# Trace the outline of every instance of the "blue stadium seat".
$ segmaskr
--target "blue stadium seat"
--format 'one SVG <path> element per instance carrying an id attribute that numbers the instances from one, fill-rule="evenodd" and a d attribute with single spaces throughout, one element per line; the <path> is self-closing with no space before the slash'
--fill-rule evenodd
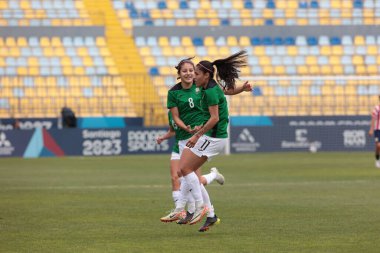
<path id="1" fill-rule="evenodd" d="M 253 9 L 254 6 L 253 5 L 252 1 L 248 0 L 246 0 L 244 3 L 244 8 L 247 9 Z"/>
<path id="2" fill-rule="evenodd" d="M 194 46 L 202 46 L 204 45 L 203 40 L 201 37 L 194 37 L 192 40 Z"/>
<path id="3" fill-rule="evenodd" d="M 311 46 L 319 45 L 318 44 L 318 39 L 315 37 L 308 37 L 307 40 L 307 44 Z"/>
<path id="4" fill-rule="evenodd" d="M 257 37 L 251 37 L 250 39 L 251 45 L 255 46 L 262 45 L 261 39 Z"/>
<path id="5" fill-rule="evenodd" d="M 159 75 L 159 71 L 157 67 L 152 67 L 151 69 L 150 67 L 149 74 L 152 76 L 158 76 Z"/>
<path id="6" fill-rule="evenodd" d="M 362 0 L 355 0 L 353 4 L 353 7 L 356 8 L 363 8 L 363 4 Z"/>
<path id="7" fill-rule="evenodd" d="M 275 9 L 276 8 L 275 3 L 273 0 L 268 0 L 266 7 L 269 9 Z"/>
<path id="8" fill-rule="evenodd" d="M 271 37 L 264 37 L 262 41 L 263 45 L 273 45 L 273 42 Z"/>
<path id="9" fill-rule="evenodd" d="M 317 0 L 313 0 L 312 2 L 311 0 L 310 7 L 311 8 L 318 9 L 319 8 L 319 4 Z"/>
<path id="10" fill-rule="evenodd" d="M 273 44 L 276 45 L 284 45 L 284 40 L 280 37 L 275 37 L 273 41 Z"/>
<path id="11" fill-rule="evenodd" d="M 330 44 L 333 45 L 341 45 L 342 43 L 341 44 L 341 39 L 338 37 L 331 37 L 330 40 Z"/>
<path id="12" fill-rule="evenodd" d="M 292 37 L 287 37 L 286 39 L 285 37 L 284 44 L 287 45 L 295 45 L 295 39 Z"/>
<path id="13" fill-rule="evenodd" d="M 162 1 L 158 2 L 157 6 L 159 10 L 160 9 L 167 9 L 167 5 L 165 1 Z"/>
<path id="14" fill-rule="evenodd" d="M 179 9 L 188 9 L 189 7 L 187 3 L 187 1 L 180 1 L 179 7 L 181 8 Z"/>

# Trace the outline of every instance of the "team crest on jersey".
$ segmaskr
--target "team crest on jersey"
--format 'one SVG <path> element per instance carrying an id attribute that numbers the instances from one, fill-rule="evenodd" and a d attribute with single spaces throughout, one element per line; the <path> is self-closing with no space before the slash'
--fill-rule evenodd
<path id="1" fill-rule="evenodd" d="M 197 86 L 195 90 L 197 94 L 198 93 L 200 92 L 200 88 L 198 87 Z"/>

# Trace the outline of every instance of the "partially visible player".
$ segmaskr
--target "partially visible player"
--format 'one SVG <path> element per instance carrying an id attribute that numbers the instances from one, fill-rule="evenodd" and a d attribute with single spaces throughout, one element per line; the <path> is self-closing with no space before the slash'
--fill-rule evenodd
<path id="1" fill-rule="evenodd" d="M 371 124 L 370 128 L 369 133 L 370 136 L 374 135 L 375 139 L 375 166 L 378 168 L 380 168 L 380 159 L 379 161 L 380 153 L 380 95 L 379 97 L 379 104 L 375 106 L 372 112 L 371 117 Z"/>
<path id="2" fill-rule="evenodd" d="M 172 195 L 175 207 L 177 207 L 177 201 L 179 201 L 181 196 L 180 189 L 180 185 L 183 180 L 182 174 L 179 169 L 180 151 L 178 144 L 178 140 L 179 139 L 175 138 L 175 144 L 173 145 L 170 162 L 170 168 L 172 188 Z M 163 222 L 170 222 L 177 221 L 178 224 L 187 224 L 191 219 L 194 213 L 195 209 L 195 204 L 194 200 L 191 195 L 192 194 L 187 194 L 186 197 L 187 204 L 187 208 L 186 215 L 182 213 L 174 215 L 167 215 L 159 219 Z M 218 168 L 212 167 L 210 173 L 202 176 L 200 170 L 197 170 L 197 175 L 201 183 L 205 186 L 211 183 L 215 180 L 220 184 L 223 185 L 225 180 L 223 175 L 219 173 Z M 172 118 L 171 112 L 169 110 L 168 114 L 169 124 L 169 130 L 163 135 L 158 137 L 156 141 L 160 144 L 165 140 L 175 137 L 178 130 L 177 126 Z"/>

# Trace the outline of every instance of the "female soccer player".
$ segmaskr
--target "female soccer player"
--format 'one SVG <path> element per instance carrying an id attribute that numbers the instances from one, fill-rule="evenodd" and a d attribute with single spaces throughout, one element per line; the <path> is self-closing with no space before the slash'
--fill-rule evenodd
<path id="1" fill-rule="evenodd" d="M 378 168 L 380 168 L 380 161 L 379 156 L 380 158 L 380 102 L 379 104 L 375 106 L 371 114 L 371 125 L 369 130 L 369 134 L 370 136 L 374 135 L 375 145 L 375 166 Z M 380 101 L 380 95 L 379 97 L 379 103 Z"/>
<path id="2" fill-rule="evenodd" d="M 176 137 L 172 150 L 170 162 L 170 167 L 172 187 L 172 195 L 175 207 L 177 207 L 177 201 L 181 201 L 180 185 L 183 180 L 182 175 L 178 167 L 180 158 L 180 154 L 179 150 L 178 141 Z M 160 219 L 163 222 L 172 222 L 181 219 L 176 223 L 181 224 L 187 224 L 190 220 L 195 210 L 195 204 L 194 200 L 190 194 L 187 194 L 186 198 L 187 202 L 187 208 L 186 217 L 182 217 L 181 218 L 182 214 L 178 215 L 169 215 L 165 216 Z M 224 182 L 224 176 L 220 174 L 217 168 L 212 167 L 209 174 L 203 175 L 200 174 L 200 170 L 197 170 L 197 175 L 201 183 L 205 186 L 211 183 L 215 180 L 222 185 Z M 168 114 L 169 124 L 169 128 L 168 132 L 161 136 L 157 137 L 157 142 L 159 145 L 163 141 L 169 139 L 174 136 L 176 136 L 176 133 L 179 129 L 172 118 L 171 112 L 169 110 Z"/>
<path id="3" fill-rule="evenodd" d="M 211 209 L 209 210 L 208 204 L 205 205 L 202 196 L 198 178 L 194 172 L 205 163 L 210 158 L 220 153 L 227 143 L 228 110 L 225 94 L 214 79 L 215 71 L 214 67 L 216 67 L 218 80 L 224 83 L 224 89 L 229 90 L 233 93 L 235 89 L 235 82 L 238 77 L 239 68 L 246 66 L 246 51 L 241 51 L 227 58 L 214 61 L 215 62 L 203 61 L 199 62 L 196 66 L 195 73 L 195 79 L 196 86 L 201 94 L 200 106 L 202 107 L 203 115 L 203 121 L 202 126 L 186 143 L 187 148 L 182 152 L 179 166 L 186 182 L 184 192 L 190 191 L 195 200 L 196 210 L 189 224 L 194 224 L 200 221 L 207 212 L 208 216 L 205 223 L 201 228 L 206 230 L 215 223 L 218 219 Z"/>

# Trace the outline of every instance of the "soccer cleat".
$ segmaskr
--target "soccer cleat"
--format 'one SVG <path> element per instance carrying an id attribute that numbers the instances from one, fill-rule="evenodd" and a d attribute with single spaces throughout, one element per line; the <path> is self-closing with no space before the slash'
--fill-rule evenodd
<path id="1" fill-rule="evenodd" d="M 378 168 L 380 168 L 380 160 L 376 160 L 375 166 Z"/>
<path id="2" fill-rule="evenodd" d="M 196 209 L 192 218 L 189 223 L 191 225 L 195 224 L 201 220 L 207 213 L 208 211 L 208 209 L 205 205 L 201 207 Z"/>
<path id="3" fill-rule="evenodd" d="M 221 185 L 223 185 L 225 181 L 225 180 L 224 176 L 220 173 L 219 172 L 217 168 L 216 167 L 212 167 L 214 168 L 211 168 L 210 172 L 213 173 L 217 174 L 216 175 L 216 176 L 215 180 Z"/>
<path id="4" fill-rule="evenodd" d="M 199 232 L 204 232 L 208 230 L 209 228 L 215 224 L 219 224 L 220 222 L 220 220 L 215 214 L 214 217 L 207 217 L 207 218 L 204 224 L 199 230 Z"/>
<path id="5" fill-rule="evenodd" d="M 183 210 L 179 211 L 174 209 L 175 210 L 173 210 L 167 215 L 161 218 L 160 217 L 161 222 L 172 222 L 182 218 L 185 216 L 185 211 Z"/>
<path id="6" fill-rule="evenodd" d="M 177 221 L 176 223 L 181 225 L 184 224 L 188 224 L 192 218 L 194 214 L 195 213 L 189 213 L 187 210 L 186 215 L 185 217 L 178 220 Z"/>

